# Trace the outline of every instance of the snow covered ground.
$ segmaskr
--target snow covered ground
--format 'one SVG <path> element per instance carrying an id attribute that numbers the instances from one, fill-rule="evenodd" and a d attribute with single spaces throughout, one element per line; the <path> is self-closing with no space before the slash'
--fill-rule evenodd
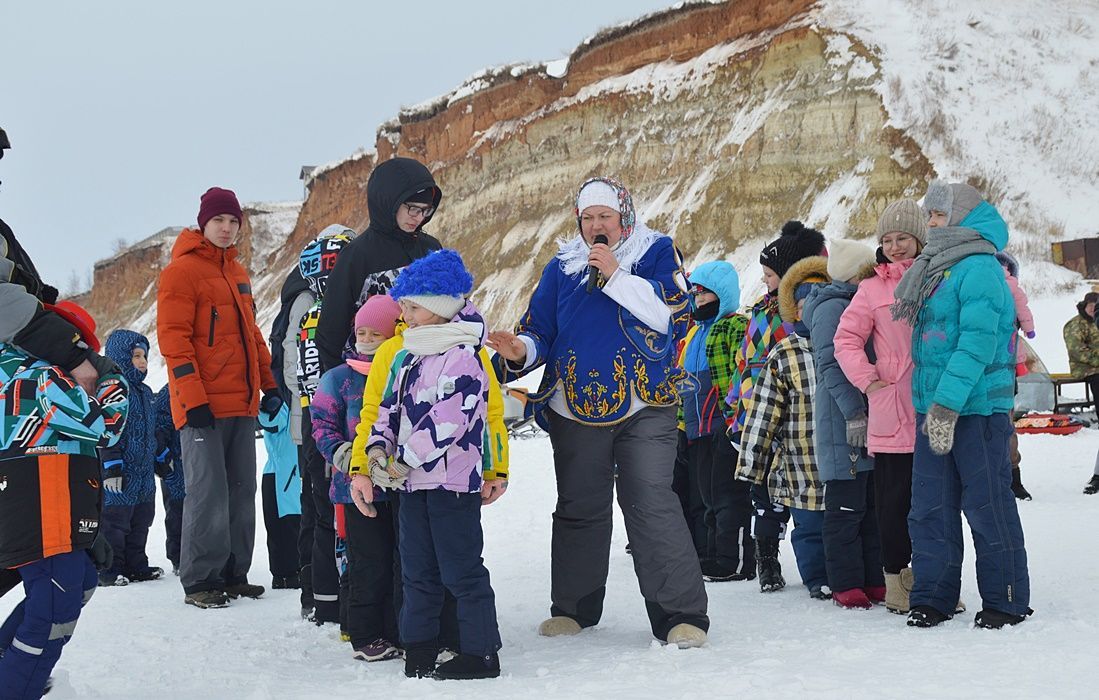
<path id="1" fill-rule="evenodd" d="M 373 695 L 383 697 L 574 698 L 677 698 L 759 696 L 841 698 L 985 698 L 1090 697 L 1099 632 L 1094 602 L 1099 583 L 1095 538 L 1099 498 L 1081 495 L 1099 445 L 1099 430 L 1085 430 L 1071 437 L 1021 436 L 1025 482 L 1036 500 L 1020 504 L 1029 549 L 1035 617 L 1018 628 L 995 632 L 973 629 L 971 616 L 980 607 L 971 559 L 966 563 L 963 593 L 971 611 L 936 630 L 908 630 L 902 618 L 883 611 L 844 611 L 831 604 L 810 600 L 799 583 L 789 544 L 782 545 L 782 561 L 789 585 L 782 593 L 761 595 L 755 582 L 708 584 L 712 625 L 709 646 L 699 650 L 665 649 L 651 639 L 619 518 L 616 522 L 605 616 L 602 625 L 570 640 L 538 638 L 535 627 L 548 613 L 550 516 L 555 498 L 550 446 L 545 436 L 512 443 L 513 486 L 502 500 L 485 510 L 486 558 L 495 589 L 503 640 L 503 677 L 493 681 L 450 683 L 404 679 L 400 662 L 368 664 L 352 660 L 335 627 L 318 628 L 298 619 L 297 591 L 270 591 L 261 599 L 236 602 L 228 609 L 203 611 L 184 605 L 177 578 L 97 591 L 55 673 L 57 685 L 50 698 L 325 698 Z M 163 553 L 163 525 L 155 523 L 148 549 L 155 564 L 170 568 Z M 252 580 L 269 585 L 261 523 Z M 1057 319 L 1038 314 L 1041 331 L 1057 329 L 1069 312 Z M 0 614 L 7 614 L 19 594 L 15 590 L 0 601 Z"/>

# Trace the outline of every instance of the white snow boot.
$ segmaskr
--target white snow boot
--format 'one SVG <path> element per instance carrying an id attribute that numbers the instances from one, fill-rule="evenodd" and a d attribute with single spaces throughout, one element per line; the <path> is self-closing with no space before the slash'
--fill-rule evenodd
<path id="1" fill-rule="evenodd" d="M 539 635 L 547 637 L 566 636 L 571 636 L 581 633 L 581 627 L 574 619 L 566 616 L 554 616 L 542 622 L 538 629 Z"/>
<path id="2" fill-rule="evenodd" d="M 701 647 L 707 643 L 708 639 L 707 633 L 701 629 L 693 625 L 686 623 L 681 623 L 676 625 L 668 632 L 667 639 L 667 643 L 677 645 L 680 649 L 697 648 Z"/>

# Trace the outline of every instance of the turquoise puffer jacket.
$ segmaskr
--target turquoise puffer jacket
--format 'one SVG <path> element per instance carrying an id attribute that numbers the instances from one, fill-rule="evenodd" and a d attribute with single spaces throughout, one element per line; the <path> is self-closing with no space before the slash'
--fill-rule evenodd
<path id="1" fill-rule="evenodd" d="M 1015 329 L 1015 306 L 1001 267 L 992 255 L 979 254 L 967 257 L 946 271 L 943 281 L 923 305 L 913 332 L 913 386 L 915 409 L 925 415 L 932 404 L 938 404 L 964 415 L 987 415 L 1010 412 L 1014 406 L 1014 358 L 1010 345 Z M 959 223 L 959 227 L 976 230 L 999 250 L 1005 248 L 1008 238 L 1007 225 L 992 204 L 983 201 Z"/>

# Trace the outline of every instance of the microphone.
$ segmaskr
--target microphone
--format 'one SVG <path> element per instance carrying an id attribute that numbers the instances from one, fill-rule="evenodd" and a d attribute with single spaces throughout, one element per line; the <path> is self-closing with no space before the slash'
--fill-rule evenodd
<path id="1" fill-rule="evenodd" d="M 586 293 L 592 293 L 596 287 L 599 272 L 598 268 L 593 265 L 589 265 L 589 275 L 587 280 L 586 289 Z M 607 244 L 608 240 L 607 236 L 603 234 L 598 234 L 594 237 L 592 245 L 599 244 Z"/>

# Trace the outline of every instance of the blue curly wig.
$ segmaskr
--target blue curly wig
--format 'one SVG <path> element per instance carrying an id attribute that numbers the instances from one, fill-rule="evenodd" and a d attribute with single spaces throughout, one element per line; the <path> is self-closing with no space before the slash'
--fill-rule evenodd
<path id="1" fill-rule="evenodd" d="M 437 296 L 466 297 L 472 291 L 473 277 L 466 269 L 459 253 L 450 249 L 443 249 L 431 253 L 414 261 L 400 273 L 389 294 L 394 299 L 411 296 Z"/>

